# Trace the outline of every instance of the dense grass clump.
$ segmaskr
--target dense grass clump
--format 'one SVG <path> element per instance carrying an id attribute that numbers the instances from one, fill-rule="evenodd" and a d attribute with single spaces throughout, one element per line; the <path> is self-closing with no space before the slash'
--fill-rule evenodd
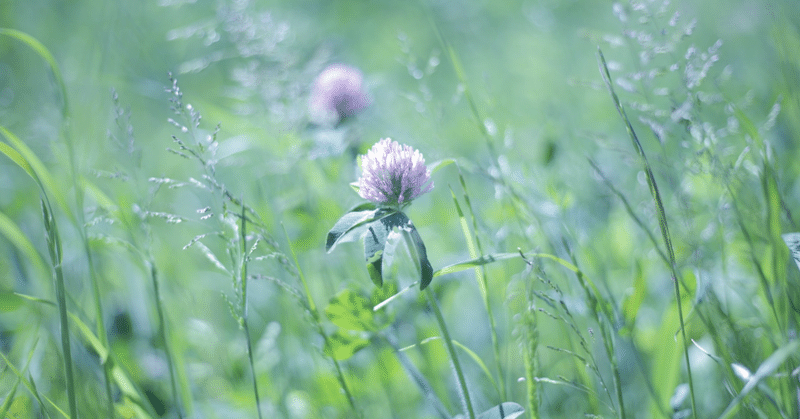
<path id="1" fill-rule="evenodd" d="M 215 4 L 175 0 L 118 4 L 80 0 L 65 8 L 48 0 L 0 3 L 0 417 L 5 418 L 573 418 L 797 418 L 800 413 L 800 254 L 798 141 L 800 134 L 800 26 L 793 2 L 709 1 L 699 4 L 651 0 L 598 4 L 579 2 L 498 2 L 220 1 Z"/>

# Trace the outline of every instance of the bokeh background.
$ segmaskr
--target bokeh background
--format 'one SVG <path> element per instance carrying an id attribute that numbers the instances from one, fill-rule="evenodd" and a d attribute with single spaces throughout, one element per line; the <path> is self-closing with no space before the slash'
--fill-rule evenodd
<path id="1" fill-rule="evenodd" d="M 159 280 L 185 415 L 200 418 L 256 417 L 244 336 L 222 295 L 233 298 L 231 280 L 195 247 L 183 248 L 196 237 L 220 228 L 196 210 L 210 206 L 220 212 L 219 196 L 192 186 L 156 189 L 151 177 L 185 182 L 203 175 L 198 162 L 167 151 L 182 134 L 170 121 L 170 73 L 177 81 L 186 103 L 203 115 L 195 137 L 206 138 L 219 124 L 216 177 L 232 194 L 257 211 L 281 254 L 295 252 L 315 300 L 321 306 L 343 289 L 373 292 L 359 243 L 341 244 L 329 255 L 323 246 L 327 232 L 347 210 L 363 201 L 348 185 L 359 177 L 356 157 L 385 136 L 419 149 L 429 163 L 450 158 L 458 162 L 434 173 L 435 188 L 406 210 L 425 241 L 434 270 L 470 258 L 449 187 L 464 205 L 459 173 L 463 173 L 484 252 L 539 251 L 574 260 L 620 313 L 618 353 L 625 398 L 631 417 L 671 416 L 669 401 L 685 379 L 680 356 L 660 353 L 676 336 L 664 320 L 676 305 L 669 270 L 651 242 L 588 161 L 595 161 L 657 238 L 658 224 L 643 172 L 597 66 L 600 46 L 660 183 L 680 270 L 692 285 L 686 297 L 693 308 L 711 293 L 723 300 L 739 362 L 754 371 L 769 353 L 775 330 L 763 325 L 769 313 L 752 260 L 782 252 L 785 266 L 774 266 L 796 284 L 798 273 L 785 252 L 764 236 L 760 151 L 729 104 L 742 111 L 772 147 L 770 153 L 783 204 L 782 233 L 795 232 L 799 201 L 796 133 L 800 130 L 800 8 L 796 1 L 720 0 L 624 3 L 574 1 L 217 1 L 151 0 L 142 2 L 1 0 L 0 26 L 31 34 L 52 53 L 65 81 L 66 99 L 42 57 L 11 37 L 0 38 L 0 124 L 21 138 L 46 165 L 74 211 L 84 211 L 111 350 L 158 416 L 177 418 L 149 273 L 136 256 L 113 237 L 151 253 Z M 351 417 L 321 338 L 298 300 L 274 281 L 252 280 L 248 292 L 256 371 L 265 417 Z M 597 358 L 598 376 L 611 380 L 598 331 L 574 274 L 553 263 L 531 270 L 520 258 L 489 265 L 488 278 L 509 399 L 500 401 L 478 365 L 461 355 L 478 412 L 506 400 L 527 405 L 518 318 L 526 309 L 525 286 L 555 297 L 542 278 L 553 282 Z M 580 352 L 567 321 L 541 314 L 537 374 L 563 383 L 539 385 L 542 417 L 616 416 L 599 380 L 560 347 Z M 66 406 L 55 309 L 10 298 L 0 320 L 0 348 L 19 368 L 30 355 L 30 375 L 39 392 Z M 364 417 L 436 417 L 389 347 L 377 339 L 341 364 Z M 446 350 L 438 343 L 419 343 L 440 333 L 421 293 L 413 289 L 388 306 L 400 347 L 416 345 L 407 352 L 453 415 L 461 410 Z M 433 280 L 453 336 L 490 365 L 494 363 L 486 311 L 472 270 Z M 314 78 L 330 63 L 344 63 L 361 69 L 371 106 L 335 127 L 317 127 L 308 121 L 308 99 Z M 0 159 L 0 209 L 47 259 L 38 190 L 9 159 Z M 78 227 L 64 214 L 57 214 L 65 246 L 65 274 L 70 311 L 89 325 L 96 324 L 89 270 Z M 52 277 L 34 267 L 7 237 L 0 237 L 0 282 L 2 289 L 53 301 Z M 82 417 L 103 417 L 102 376 L 96 354 L 76 337 L 73 342 Z M 693 347 L 700 411 L 718 415 L 731 399 L 714 360 Z M 75 210 L 76 172 L 132 217 L 151 211 L 145 227 L 112 221 L 93 193 Z M 278 259 L 259 262 L 253 269 L 300 291 L 300 283 Z M 393 281 L 402 288 L 414 279 L 407 256 L 397 257 Z M 703 323 L 689 315 L 690 336 L 715 353 Z M 43 417 L 34 396 L 19 389 L 19 410 Z M 684 67 L 688 61 L 708 70 L 701 84 L 692 87 Z M 673 50 L 642 60 L 653 42 L 662 42 Z M 0 388 L 7 395 L 17 377 L 4 368 Z M 739 212 L 733 210 L 725 182 L 734 178 Z M 225 255 L 225 241 L 203 240 L 216 255 Z M 674 117 L 691 93 L 691 118 Z M 633 314 L 622 307 L 633 293 L 642 297 Z M 600 394 L 589 397 L 579 388 L 585 383 Z M 652 68 L 664 72 L 651 82 L 646 78 Z M 737 220 L 756 238 L 746 240 Z"/>

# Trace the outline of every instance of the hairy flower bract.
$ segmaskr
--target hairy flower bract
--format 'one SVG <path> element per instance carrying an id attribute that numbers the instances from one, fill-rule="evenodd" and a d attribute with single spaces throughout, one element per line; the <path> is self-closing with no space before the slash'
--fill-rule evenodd
<path id="1" fill-rule="evenodd" d="M 407 203 L 428 192 L 433 188 L 433 183 L 430 178 L 430 172 L 426 167 L 424 158 L 420 152 L 407 145 L 402 145 L 386 137 L 377 143 L 361 158 L 362 174 L 358 182 L 360 196 L 379 205 L 393 206 Z"/>

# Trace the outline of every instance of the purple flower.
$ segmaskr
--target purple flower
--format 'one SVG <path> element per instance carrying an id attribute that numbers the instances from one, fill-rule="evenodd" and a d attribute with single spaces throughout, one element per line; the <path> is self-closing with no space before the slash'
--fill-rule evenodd
<path id="1" fill-rule="evenodd" d="M 407 145 L 402 145 L 386 137 L 377 143 L 361 159 L 362 174 L 358 182 L 360 196 L 379 205 L 395 206 L 409 202 L 434 188 L 430 177 L 430 172 L 426 167 L 424 158 L 420 152 Z"/>
<path id="2" fill-rule="evenodd" d="M 310 119 L 320 125 L 335 125 L 343 118 L 354 115 L 363 109 L 370 103 L 363 89 L 363 75 L 358 69 L 341 64 L 334 64 L 329 66 L 319 74 L 315 80 L 312 90 L 309 105 Z"/>

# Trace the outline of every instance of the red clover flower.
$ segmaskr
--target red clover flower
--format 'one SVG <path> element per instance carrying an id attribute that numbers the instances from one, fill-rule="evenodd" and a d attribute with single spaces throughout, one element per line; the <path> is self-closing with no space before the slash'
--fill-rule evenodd
<path id="1" fill-rule="evenodd" d="M 309 105 L 310 118 L 314 122 L 321 125 L 335 125 L 346 117 L 354 115 L 363 109 L 369 104 L 369 100 L 364 91 L 362 73 L 356 68 L 341 64 L 332 64 L 322 71 L 315 80 L 312 89 Z"/>
<path id="2" fill-rule="evenodd" d="M 386 137 L 377 143 L 361 158 L 362 174 L 358 181 L 359 195 L 363 198 L 383 206 L 397 206 L 407 203 L 428 192 L 433 188 L 433 183 L 430 178 L 430 172 L 426 167 L 424 158 L 420 152 L 407 145 L 402 145 Z"/>

